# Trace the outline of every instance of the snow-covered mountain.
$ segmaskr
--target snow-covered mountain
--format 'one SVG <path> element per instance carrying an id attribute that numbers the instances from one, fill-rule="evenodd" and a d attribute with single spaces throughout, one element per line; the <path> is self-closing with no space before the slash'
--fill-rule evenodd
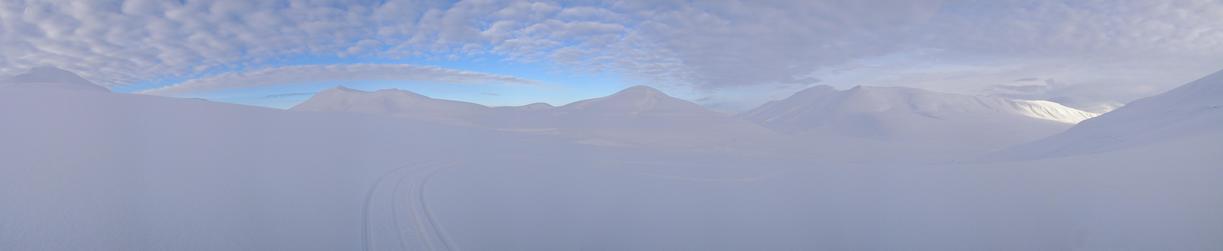
<path id="1" fill-rule="evenodd" d="M 558 107 L 551 112 L 552 119 L 549 123 L 564 131 L 579 135 L 588 135 L 598 142 L 616 144 L 624 143 L 688 148 L 692 149 L 705 148 L 740 147 L 774 139 L 773 134 L 766 129 L 752 123 L 737 119 L 729 115 L 712 111 L 694 103 L 670 96 L 654 88 L 643 86 L 634 86 L 605 97 L 584 100 Z"/>
<path id="2" fill-rule="evenodd" d="M 1000 109 L 1006 111 L 1025 116 L 1038 119 L 1054 121 L 1070 124 L 1077 124 L 1100 115 L 1100 113 L 1089 112 L 1065 106 L 1056 102 L 1044 100 L 1005 100 L 1011 102 Z"/>
<path id="3" fill-rule="evenodd" d="M 339 87 L 321 92 L 305 102 L 296 106 L 291 110 L 308 111 L 348 112 L 382 115 L 509 131 L 551 134 L 558 134 L 592 144 L 615 145 L 648 145 L 691 146 L 704 143 L 739 141 L 741 137 L 765 137 L 771 133 L 754 124 L 739 120 L 731 116 L 709 110 L 697 104 L 670 96 L 656 89 L 645 86 L 634 86 L 608 96 L 579 101 L 559 107 L 538 103 L 514 107 L 488 107 L 471 103 L 431 98 L 401 90 L 382 90 L 374 92 L 366 92 Z"/>
<path id="4" fill-rule="evenodd" d="M 646 86 L 632 86 L 609 96 L 579 101 L 560 107 L 559 112 L 569 114 L 576 114 L 580 113 L 605 115 L 610 116 L 629 116 L 640 117 L 663 116 L 716 116 L 713 112 L 691 102 L 672 97 L 656 89 Z"/>
<path id="5" fill-rule="evenodd" d="M 621 127 L 626 125 L 638 127 L 677 127 L 686 128 L 699 125 L 694 123 L 710 122 L 714 120 L 727 120 L 729 116 L 709 110 L 697 104 L 670 96 L 654 88 L 643 86 L 634 86 L 608 96 L 579 101 L 559 107 L 554 112 L 555 116 L 562 119 L 556 122 L 568 125 L 586 127 Z"/>
<path id="6" fill-rule="evenodd" d="M 925 141 L 934 140 L 943 143 L 968 143 L 975 147 L 999 147 L 1038 139 L 1064 130 L 1076 123 L 1097 115 L 1046 101 L 1015 100 L 993 97 L 985 97 L 943 93 L 903 87 L 870 87 L 860 86 L 847 90 L 840 91 L 828 86 L 815 86 L 799 92 L 786 99 L 769 102 L 758 108 L 742 113 L 740 117 L 778 131 L 793 134 L 817 134 L 846 135 L 890 141 Z"/>
<path id="7" fill-rule="evenodd" d="M 1014 147 L 998 154 L 997 157 L 1013 159 L 1023 159 L 1053 157 L 1108 151 L 1191 137 L 1216 137 L 1223 136 L 1223 78 L 1223 71 L 1219 71 L 1162 94 L 1134 101 L 1116 110 L 1079 124 L 1065 132 L 1039 141 Z"/>
<path id="8" fill-rule="evenodd" d="M 100 86 L 73 73 L 58 68 L 46 66 L 32 68 L 25 73 L 10 77 L 6 79 L 0 80 L 0 85 L 35 85 L 49 87 L 91 91 L 109 92 L 110 90 L 104 87 Z"/>
<path id="9" fill-rule="evenodd" d="M 496 128 L 510 126 L 495 120 L 509 116 L 529 116 L 525 113 L 535 113 L 535 126 L 548 126 L 555 127 L 561 124 L 592 126 L 617 126 L 639 120 L 668 119 L 720 118 L 726 116 L 709 110 L 696 104 L 669 96 L 653 88 L 642 86 L 634 86 L 609 96 L 579 101 L 560 107 L 555 107 L 545 103 L 537 103 L 513 107 L 490 107 L 466 102 L 431 98 L 405 90 L 391 89 L 368 92 L 341 87 L 333 88 L 320 92 L 308 100 L 291 108 L 291 110 L 308 111 L 351 112 L 382 115 L 461 123 L 471 125 L 476 124 Z"/>
<path id="10" fill-rule="evenodd" d="M 409 91 L 394 89 L 388 89 L 368 92 L 342 87 L 336 87 L 318 93 L 308 100 L 291 108 L 291 110 L 306 111 L 335 112 L 350 112 L 394 116 L 465 125 L 471 125 L 491 111 L 488 107 L 472 103 L 440 99 L 435 99 Z"/>
<path id="11" fill-rule="evenodd" d="M 492 108 L 502 110 L 523 111 L 535 111 L 550 110 L 556 107 L 548 103 L 536 102 L 538 103 L 533 103 L 525 105 L 517 106 L 505 106 L 494 107 Z"/>

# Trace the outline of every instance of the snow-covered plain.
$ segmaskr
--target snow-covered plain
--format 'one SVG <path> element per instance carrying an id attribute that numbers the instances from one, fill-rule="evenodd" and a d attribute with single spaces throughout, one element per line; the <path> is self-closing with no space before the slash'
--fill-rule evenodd
<path id="1" fill-rule="evenodd" d="M 865 86 L 851 90 L 813 89 L 738 116 L 713 112 L 646 87 L 635 87 L 610 96 L 561 106 L 491 107 L 434 99 L 399 91 L 331 90 L 289 111 L 190 100 L 115 93 L 84 85 L 63 71 L 41 70 L 0 84 L 0 250 L 805 250 L 1220 250 L 1223 242 L 1223 130 L 1220 126 L 1223 72 L 1073 126 L 1067 119 L 1090 116 L 1059 105 Z"/>

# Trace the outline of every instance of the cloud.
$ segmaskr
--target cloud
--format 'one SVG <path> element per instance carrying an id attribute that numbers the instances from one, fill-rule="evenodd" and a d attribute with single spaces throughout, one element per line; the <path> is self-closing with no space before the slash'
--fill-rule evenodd
<path id="1" fill-rule="evenodd" d="M 186 81 L 181 83 L 144 91 L 141 93 L 159 95 L 174 95 L 200 92 L 261 86 L 342 81 L 370 81 L 374 80 L 431 82 L 453 84 L 506 84 L 533 85 L 539 83 L 533 80 L 509 76 L 428 66 L 396 64 L 356 64 L 352 65 L 313 65 L 278 67 L 245 72 L 226 73 L 214 76 Z"/>
<path id="2" fill-rule="evenodd" d="M 372 44 L 363 40 L 397 42 L 395 38 L 411 28 L 399 21 L 412 19 L 420 10 L 432 6 L 423 2 L 406 5 L 404 1 L 388 1 L 384 4 L 363 6 L 359 5 L 348 6 L 309 1 L 284 4 L 274 1 L 219 0 L 215 1 L 41 1 L 0 0 L 0 23 L 4 26 L 0 35 L 1 68 L 28 68 L 40 65 L 50 65 L 79 72 L 98 83 L 109 86 L 121 85 L 170 76 L 188 76 L 213 70 L 253 65 L 287 55 L 335 55 L 360 52 Z"/>
<path id="3" fill-rule="evenodd" d="M 935 16 L 930 29 L 942 35 L 958 33 L 958 36 L 939 36 L 928 39 L 933 43 L 963 51 L 987 53 L 1012 53 L 1033 54 L 1056 53 L 1094 54 L 1119 54 L 1127 55 L 1217 53 L 1223 52 L 1223 31 L 1217 28 L 1223 26 L 1223 3 L 1217 1 L 1201 0 L 1146 1 L 1142 0 L 1099 1 L 1030 1 L 1005 0 L 986 2 L 957 2 L 945 4 L 947 14 Z"/>
<path id="4" fill-rule="evenodd" d="M 185 76 L 229 68 L 255 65 L 290 54 L 350 56 L 463 58 L 484 55 L 498 55 L 525 62 L 552 60 L 580 69 L 596 71 L 610 70 L 647 79 L 712 87 L 744 84 L 805 82 L 812 68 L 860 56 L 886 52 L 887 43 L 845 43 L 857 37 L 890 34 L 893 29 L 933 10 L 931 5 L 913 1 L 892 1 L 884 11 L 856 1 L 806 2 L 763 4 L 735 1 L 691 5 L 648 1 L 629 1 L 610 4 L 559 3 L 546 1 L 460 1 L 453 4 L 399 1 L 345 5 L 334 5 L 307 1 L 288 4 L 234 0 L 170 2 L 152 1 L 6 1 L 0 12 L 7 31 L 1 34 L 4 68 L 26 68 L 41 64 L 88 72 L 85 76 L 112 87 L 167 76 Z"/>
<path id="5" fill-rule="evenodd" d="M 986 64 L 997 61 L 1026 65 L 1050 63 L 1059 65 L 1120 64 L 1161 72 L 1166 85 L 1223 64 L 1223 3 L 1212 0 L 1029 1 L 1025 0 L 972 1 L 968 0 L 694 1 L 646 1 L 574 2 L 507 0 L 414 1 L 408 0 L 365 1 L 337 4 L 326 1 L 257 1 L 235 0 L 195 1 L 81 1 L 0 0 L 0 74 L 10 75 L 35 66 L 48 65 L 70 70 L 107 87 L 161 79 L 183 78 L 244 69 L 277 68 L 286 57 L 313 56 L 365 59 L 421 59 L 460 60 L 484 57 L 506 58 L 511 62 L 547 62 L 581 72 L 612 72 L 628 77 L 629 81 L 712 90 L 745 86 L 799 86 L 820 80 L 831 85 L 828 70 L 860 66 L 863 60 L 909 55 L 916 51 L 938 51 L 923 64 Z M 1082 80 L 1090 75 L 1115 74 L 1115 67 L 1080 67 L 1076 77 L 1057 77 L 1083 83 L 1103 80 Z M 1025 71 L 1023 77 L 1062 75 L 1055 66 Z M 997 69 L 986 69 L 969 74 L 993 74 Z M 980 83 L 967 89 L 977 90 L 992 83 Z"/>

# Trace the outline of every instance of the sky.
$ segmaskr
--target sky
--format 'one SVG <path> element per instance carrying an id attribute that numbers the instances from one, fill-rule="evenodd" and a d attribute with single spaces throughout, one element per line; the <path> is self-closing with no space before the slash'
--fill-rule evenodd
<path id="1" fill-rule="evenodd" d="M 843 89 L 858 85 L 914 87 L 946 92 L 1051 100 L 1090 111 L 1105 111 L 1135 99 L 1154 95 L 1223 68 L 1223 0 L 938 1 L 934 0 L 827 1 L 811 0 L 779 1 L 466 1 L 350 1 L 144 0 L 34 1 L 0 0 L 0 76 L 17 75 L 32 67 L 53 66 L 71 71 L 118 92 L 194 98 L 281 108 L 292 106 L 318 91 L 337 86 L 368 90 L 399 88 L 439 98 L 462 100 L 493 106 L 547 102 L 556 105 L 609 94 L 631 85 L 647 85 L 720 111 L 741 111 L 814 85 L 828 85 Z"/>

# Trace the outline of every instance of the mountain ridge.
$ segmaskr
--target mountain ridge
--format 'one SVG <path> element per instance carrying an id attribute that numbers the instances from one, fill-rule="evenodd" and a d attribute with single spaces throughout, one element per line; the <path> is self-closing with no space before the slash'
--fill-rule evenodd
<path id="1" fill-rule="evenodd" d="M 1068 129 L 1072 124 L 1095 115 L 1047 101 L 1030 101 L 935 92 L 916 88 L 859 86 L 845 90 L 837 90 L 828 86 L 814 86 L 795 93 L 789 97 L 769 102 L 757 108 L 741 113 L 736 116 L 782 133 L 802 137 L 824 138 L 845 136 L 868 139 L 880 142 L 909 142 L 913 144 L 946 147 L 982 153 L 1016 144 L 1033 141 Z"/>
<path id="2" fill-rule="evenodd" d="M 109 88 L 104 87 L 81 77 L 76 73 L 55 67 L 46 66 L 30 68 L 27 72 L 20 74 L 1 80 L 0 83 L 9 85 L 30 86 L 51 86 L 70 89 L 92 91 L 107 92 L 111 92 Z"/>
<path id="3" fill-rule="evenodd" d="M 1038 141 L 1012 147 L 994 154 L 990 159 L 1035 159 L 1095 153 L 1110 151 L 1200 135 L 1219 133 L 1218 125 L 1223 124 L 1223 69 L 1160 94 L 1134 101 L 1116 110 L 1080 124 L 1064 132 Z"/>

